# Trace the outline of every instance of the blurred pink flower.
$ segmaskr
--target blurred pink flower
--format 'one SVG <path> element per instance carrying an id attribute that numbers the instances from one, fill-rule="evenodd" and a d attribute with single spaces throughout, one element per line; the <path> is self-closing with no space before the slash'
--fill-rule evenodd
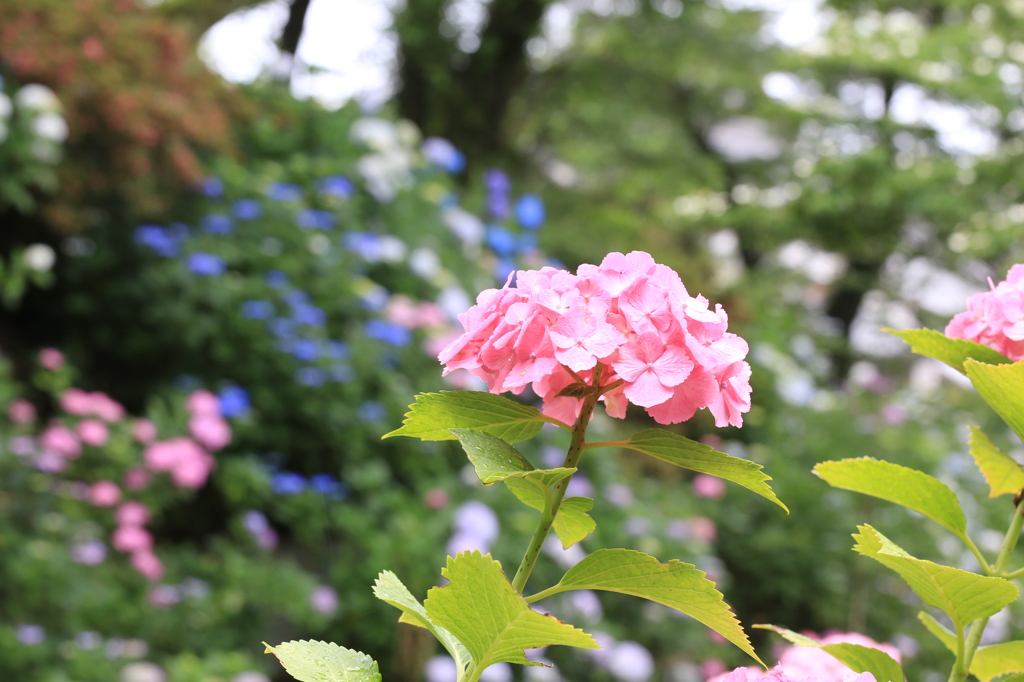
<path id="1" fill-rule="evenodd" d="M 409 297 L 399 294 L 391 297 L 385 309 L 385 315 L 388 321 L 398 325 L 409 329 L 416 328 L 419 324 L 419 319 L 418 310 L 415 303 Z"/>
<path id="2" fill-rule="evenodd" d="M 171 472 L 172 481 L 178 486 L 196 489 L 200 488 L 205 484 L 209 474 L 215 466 L 216 462 L 212 456 L 197 446 L 198 454 L 180 462 Z"/>
<path id="3" fill-rule="evenodd" d="M 198 390 L 189 395 L 186 404 L 188 411 L 194 414 L 207 414 L 220 415 L 220 401 L 216 396 L 208 391 L 202 390 Z"/>
<path id="4" fill-rule="evenodd" d="M 717 535 L 717 529 L 714 521 L 707 517 L 701 516 L 697 516 L 689 519 L 689 525 L 692 535 L 703 542 L 710 543 L 714 541 Z"/>
<path id="5" fill-rule="evenodd" d="M 37 415 L 35 407 L 29 402 L 23 399 L 15 399 L 10 404 L 8 410 L 8 417 L 13 423 L 24 424 L 30 423 L 35 420 Z"/>
<path id="6" fill-rule="evenodd" d="M 53 424 L 46 429 L 40 439 L 40 446 L 44 450 L 58 454 L 68 458 L 77 458 L 81 453 L 81 444 L 78 438 L 73 431 L 62 425 L 58 424 Z"/>
<path id="7" fill-rule="evenodd" d="M 90 394 L 77 388 L 70 388 L 62 394 L 60 401 L 61 409 L 70 414 L 78 416 L 84 416 L 92 414 L 92 399 Z"/>
<path id="8" fill-rule="evenodd" d="M 813 647 L 792 646 L 786 649 L 780 657 L 779 664 L 789 673 L 796 677 L 807 676 L 827 682 L 843 682 L 854 672 L 824 651 Z M 849 643 L 881 650 L 898 662 L 902 659 L 900 652 L 892 645 L 879 643 L 868 637 L 857 633 L 832 633 L 820 638 L 813 633 L 802 633 L 824 644 Z"/>
<path id="9" fill-rule="evenodd" d="M 146 550 L 152 547 L 153 541 L 152 537 L 149 532 L 140 526 L 130 525 L 121 525 L 114 532 L 111 540 L 113 545 L 119 552 L 130 553 Z"/>
<path id="10" fill-rule="evenodd" d="M 90 503 L 98 507 L 111 507 L 116 505 L 121 499 L 121 492 L 117 485 L 110 481 L 103 480 L 95 483 L 90 487 L 89 496 Z"/>
<path id="11" fill-rule="evenodd" d="M 310 596 L 310 605 L 313 610 L 322 615 L 329 616 L 335 613 L 338 607 L 338 600 L 337 595 L 334 589 L 327 585 L 319 585 L 313 591 Z"/>
<path id="12" fill-rule="evenodd" d="M 724 481 L 717 477 L 705 474 L 699 474 L 692 480 L 692 486 L 695 494 L 699 497 L 711 499 L 718 499 L 724 496 L 726 492 L 726 487 Z"/>
<path id="13" fill-rule="evenodd" d="M 92 413 L 108 423 L 114 423 L 119 421 L 125 417 L 125 410 L 122 405 L 105 394 L 101 392 L 96 392 L 91 394 L 92 406 Z"/>
<path id="14" fill-rule="evenodd" d="M 427 491 L 424 495 L 424 501 L 428 507 L 435 510 L 444 508 L 449 502 L 449 495 L 443 488 L 435 487 Z"/>
<path id="15" fill-rule="evenodd" d="M 876 682 L 873 675 L 866 672 L 859 675 L 851 671 L 848 675 L 838 678 L 823 676 L 806 676 L 798 672 L 794 673 L 780 665 L 770 671 L 766 672 L 760 668 L 752 667 L 738 668 L 731 672 L 712 677 L 708 682 Z"/>
<path id="16" fill-rule="evenodd" d="M 166 585 L 155 585 L 149 594 L 149 600 L 152 605 L 160 608 L 164 608 L 180 601 L 181 597 L 178 590 L 174 586 Z"/>
<path id="17" fill-rule="evenodd" d="M 109 431 L 107 427 L 103 422 L 93 419 L 87 419 L 77 423 L 76 430 L 82 442 L 95 447 L 101 447 L 107 444 L 109 437 Z"/>
<path id="18" fill-rule="evenodd" d="M 420 327 L 431 328 L 439 328 L 447 325 L 447 316 L 443 309 L 437 304 L 428 301 L 419 303 L 418 314 L 419 319 L 418 323 Z"/>
<path id="19" fill-rule="evenodd" d="M 132 565 L 149 580 L 154 581 L 160 580 L 164 574 L 163 566 L 159 558 L 149 549 L 145 549 L 133 553 L 131 559 Z"/>
<path id="20" fill-rule="evenodd" d="M 153 422 L 147 419 L 138 419 L 134 422 L 133 429 L 133 434 L 136 440 L 144 444 L 148 444 L 154 441 L 158 435 L 156 427 Z"/>
<path id="21" fill-rule="evenodd" d="M 127 501 L 118 508 L 116 515 L 117 522 L 122 526 L 143 526 L 148 522 L 150 514 L 148 508 L 143 503 L 136 501 Z"/>
<path id="22" fill-rule="evenodd" d="M 726 673 L 728 669 L 726 665 L 721 659 L 715 658 L 709 658 L 702 662 L 700 665 L 701 674 L 707 679 Z"/>
<path id="23" fill-rule="evenodd" d="M 178 438 L 165 441 L 157 441 L 148 446 L 144 453 L 146 465 L 153 471 L 169 472 L 174 483 L 179 486 L 197 488 L 205 484 L 208 475 L 215 465 L 215 460 L 199 444 L 188 438 Z"/>
<path id="24" fill-rule="evenodd" d="M 45 348 L 40 351 L 38 355 L 38 362 L 44 368 L 52 371 L 61 368 L 65 362 L 63 354 L 59 350 L 52 348 Z"/>
<path id="25" fill-rule="evenodd" d="M 196 413 L 191 417 L 189 424 L 190 432 L 196 440 L 210 450 L 217 452 L 231 442 L 231 429 L 227 421 L 217 414 L 209 413 Z"/>
<path id="26" fill-rule="evenodd" d="M 126 489 L 132 491 L 137 491 L 143 489 L 148 486 L 152 478 L 150 472 L 141 467 L 135 467 L 128 470 L 124 475 L 123 483 Z"/>

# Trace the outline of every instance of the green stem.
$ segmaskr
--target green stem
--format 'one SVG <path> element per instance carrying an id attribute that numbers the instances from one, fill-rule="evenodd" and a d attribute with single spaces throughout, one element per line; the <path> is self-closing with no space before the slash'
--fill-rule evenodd
<path id="1" fill-rule="evenodd" d="M 551 492 L 550 508 L 544 510 L 519 567 L 512 581 L 513 588 L 521 595 L 540 554 L 541 549 L 550 531 L 571 478 L 571 475 L 558 483 Z M 575 468 L 582 454 L 585 444 L 585 435 L 591 416 L 600 396 L 595 393 L 584 398 L 580 414 L 573 429 L 572 438 L 563 467 Z M 593 385 L 598 386 L 602 367 L 599 363 L 593 373 Z"/>
<path id="2" fill-rule="evenodd" d="M 603 441 L 583 444 L 583 449 L 588 449 L 604 447 L 625 447 L 628 441 L 622 440 L 624 441 Z"/>
<path id="3" fill-rule="evenodd" d="M 986 559 L 972 539 L 965 534 L 963 537 L 965 544 L 975 557 L 981 566 L 986 575 L 993 576 L 993 567 L 989 565 Z"/>
<path id="4" fill-rule="evenodd" d="M 965 682 L 983 633 L 990 617 L 979 618 L 971 624 L 970 631 L 965 644 L 961 630 L 958 634 L 958 647 L 957 658 L 948 682 Z M 1024 515 L 1019 505 L 1015 506 L 1008 530 L 997 558 L 991 569 L 992 574 L 1005 576 L 1007 568 L 1024 526 Z"/>

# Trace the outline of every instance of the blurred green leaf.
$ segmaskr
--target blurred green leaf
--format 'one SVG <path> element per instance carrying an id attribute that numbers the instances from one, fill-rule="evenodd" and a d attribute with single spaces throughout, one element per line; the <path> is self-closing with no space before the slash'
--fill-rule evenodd
<path id="1" fill-rule="evenodd" d="M 1024 673 L 1024 641 L 1016 641 L 981 647 L 977 649 L 971 664 L 970 672 L 984 682 L 988 682 L 1009 673 Z M 928 630 L 940 640 L 955 655 L 957 648 L 956 636 L 925 612 L 919 612 L 919 618 Z M 1001 680 L 1001 682 L 1008 682 L 1015 679 L 1024 680 L 1024 675 L 1015 675 Z"/>
<path id="2" fill-rule="evenodd" d="M 376 661 L 360 652 L 344 648 L 334 643 L 301 640 L 285 642 L 275 647 L 265 644 L 267 653 L 273 653 L 280 661 L 288 673 L 301 682 L 382 682 Z"/>

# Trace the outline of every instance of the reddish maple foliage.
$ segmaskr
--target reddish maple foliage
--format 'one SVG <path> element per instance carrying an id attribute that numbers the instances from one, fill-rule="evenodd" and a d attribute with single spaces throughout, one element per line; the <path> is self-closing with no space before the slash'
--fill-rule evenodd
<path id="1" fill-rule="evenodd" d="M 208 71 L 195 54 L 195 41 L 186 31 L 155 11 L 128 0 L 10 0 L 0 4 L 0 66 L 18 82 L 39 82 L 51 87 L 61 99 L 70 131 L 61 168 L 61 191 L 43 206 L 44 217 L 57 229 L 73 233 L 90 227 L 86 217 L 112 203 L 140 215 L 162 211 L 176 193 L 195 184 L 203 175 L 200 158 L 204 153 L 229 151 L 232 147 L 231 117 L 245 112 L 241 98 L 217 76 Z"/>

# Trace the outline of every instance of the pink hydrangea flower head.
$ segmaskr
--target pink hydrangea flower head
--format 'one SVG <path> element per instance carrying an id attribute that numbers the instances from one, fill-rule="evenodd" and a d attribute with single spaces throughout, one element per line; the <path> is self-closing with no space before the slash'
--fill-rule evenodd
<path id="1" fill-rule="evenodd" d="M 90 394 L 77 388 L 70 388 L 61 395 L 60 401 L 61 409 L 70 414 L 78 416 L 87 416 L 92 414 L 92 408 L 93 402 Z"/>
<path id="2" fill-rule="evenodd" d="M 91 393 L 91 404 L 92 414 L 109 423 L 116 423 L 125 417 L 125 409 L 121 404 L 104 393 L 100 392 Z"/>
<path id="3" fill-rule="evenodd" d="M 40 365 L 46 369 L 53 371 L 59 369 L 63 366 L 65 361 L 64 356 L 59 350 L 52 348 L 45 348 L 40 351 L 38 355 L 38 361 Z"/>
<path id="4" fill-rule="evenodd" d="M 205 390 L 198 390 L 190 394 L 186 402 L 186 407 L 191 414 L 205 414 L 220 415 L 220 400 L 212 393 Z"/>
<path id="5" fill-rule="evenodd" d="M 95 483 L 90 487 L 89 494 L 89 499 L 90 503 L 97 507 L 111 507 L 116 505 L 121 499 L 121 492 L 117 485 L 110 481 L 103 480 Z"/>
<path id="6" fill-rule="evenodd" d="M 133 435 L 136 440 L 143 444 L 150 444 L 155 440 L 158 434 L 157 429 L 154 423 L 148 419 L 137 419 L 133 425 Z"/>
<path id="7" fill-rule="evenodd" d="M 10 404 L 8 408 L 8 417 L 13 423 L 22 424 L 27 424 L 35 421 L 37 415 L 35 407 L 29 402 L 23 399 L 15 399 Z"/>
<path id="8" fill-rule="evenodd" d="M 810 647 L 792 646 L 783 651 L 778 664 L 794 677 L 805 677 L 822 680 L 824 682 L 844 682 L 855 672 L 821 649 Z M 803 633 L 824 644 L 849 643 L 881 650 L 899 662 L 901 658 L 900 652 L 892 645 L 879 643 L 863 635 L 856 633 L 832 633 L 820 638 L 813 633 Z"/>
<path id="9" fill-rule="evenodd" d="M 132 565 L 145 577 L 151 581 L 159 581 L 164 576 L 164 570 L 161 560 L 149 549 L 144 549 L 133 553 L 131 559 Z"/>
<path id="10" fill-rule="evenodd" d="M 726 491 L 725 483 L 720 478 L 706 474 L 699 474 L 692 480 L 692 486 L 695 494 L 699 497 L 710 499 L 719 499 L 725 495 Z"/>
<path id="11" fill-rule="evenodd" d="M 83 443 L 95 447 L 101 447 L 107 444 L 109 440 L 109 431 L 106 425 L 101 421 L 94 419 L 87 419 L 80 422 L 76 425 L 76 432 Z"/>
<path id="12" fill-rule="evenodd" d="M 142 467 L 134 467 L 125 472 L 123 480 L 125 488 L 130 491 L 138 491 L 143 489 L 148 486 L 151 481 L 152 477 L 149 471 Z"/>
<path id="13" fill-rule="evenodd" d="M 822 676 L 807 676 L 797 672 L 790 671 L 780 664 L 771 670 L 766 672 L 760 668 L 750 667 L 738 668 L 730 672 L 721 674 L 709 679 L 708 682 L 876 682 L 874 676 L 867 672 L 859 674 L 853 673 L 840 678 L 834 678 Z"/>
<path id="14" fill-rule="evenodd" d="M 628 402 L 642 407 L 660 424 L 678 423 L 691 418 L 698 409 L 709 408 L 718 426 L 742 425 L 742 414 L 750 409 L 750 367 L 743 361 L 749 348 L 743 339 L 727 331 L 728 317 L 719 305 L 712 310 L 704 297 L 691 297 L 677 274 L 644 252 L 611 253 L 598 265 L 581 265 L 576 274 L 552 268 L 516 272 L 502 288 L 483 291 L 469 310 L 458 317 L 464 331 L 438 354 L 446 375 L 461 368 L 484 381 L 492 393 L 521 393 L 528 385 L 542 398 L 545 415 L 570 424 L 578 417 L 583 398 L 559 394 L 578 381 L 591 382 L 600 375 L 601 398 L 610 417 L 624 418 Z"/>
<path id="15" fill-rule="evenodd" d="M 152 547 L 153 539 L 149 532 L 140 526 L 134 525 L 122 525 L 115 530 L 112 537 L 112 544 L 118 551 L 126 553 L 132 553 L 146 550 Z"/>
<path id="16" fill-rule="evenodd" d="M 147 467 L 153 471 L 170 473 L 174 484 L 183 487 L 198 488 L 204 485 L 209 474 L 215 466 L 215 460 L 198 443 L 188 438 L 177 438 L 166 441 L 157 441 L 147 447 L 144 453 L 144 457 Z"/>
<path id="17" fill-rule="evenodd" d="M 43 450 L 57 454 L 70 459 L 77 458 L 81 453 L 81 443 L 77 435 L 65 426 L 58 424 L 53 424 L 46 429 L 40 439 L 40 445 Z"/>
<path id="18" fill-rule="evenodd" d="M 227 421 L 218 414 L 206 413 L 196 413 L 189 419 L 189 428 L 192 435 L 198 442 L 210 450 L 215 451 L 222 449 L 231 441 L 231 429 Z"/>
<path id="19" fill-rule="evenodd" d="M 201 488 L 206 482 L 209 475 L 215 467 L 216 461 L 212 456 L 197 445 L 190 453 L 188 457 L 181 460 L 171 472 L 171 477 L 174 484 L 180 487 L 186 487 L 196 489 Z"/>
<path id="20" fill-rule="evenodd" d="M 991 291 L 975 293 L 967 300 L 967 311 L 955 315 L 944 330 L 948 337 L 965 339 L 991 347 L 1014 361 L 1024 360 L 1024 264 L 1017 264 L 1010 269 L 1006 280 L 992 287 L 990 279 Z"/>
<path id="21" fill-rule="evenodd" d="M 143 526 L 148 522 L 150 514 L 148 508 L 143 503 L 136 501 L 126 501 L 117 508 L 116 517 L 118 524 L 122 526 Z"/>

